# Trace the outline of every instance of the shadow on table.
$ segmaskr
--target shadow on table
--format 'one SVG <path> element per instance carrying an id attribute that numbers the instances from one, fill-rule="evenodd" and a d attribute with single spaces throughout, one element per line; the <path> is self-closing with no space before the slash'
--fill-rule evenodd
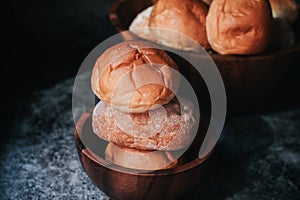
<path id="1" fill-rule="evenodd" d="M 268 151 L 267 150 L 272 142 L 272 137 L 270 127 L 264 122 L 256 118 L 257 119 L 243 120 L 234 119 L 229 121 L 223 132 L 214 152 L 209 159 L 208 170 L 198 191 L 189 198 L 194 199 L 211 199 L 218 200 L 225 199 L 241 192 L 251 185 L 255 178 L 252 176 L 254 172 L 252 167 L 254 160 L 265 157 Z M 252 126 L 254 122 L 256 126 Z"/>

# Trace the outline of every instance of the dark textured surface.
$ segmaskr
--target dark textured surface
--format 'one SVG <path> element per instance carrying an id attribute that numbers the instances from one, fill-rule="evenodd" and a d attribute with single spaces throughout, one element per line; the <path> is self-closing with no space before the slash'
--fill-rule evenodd
<path id="1" fill-rule="evenodd" d="M 108 199 L 97 188 L 93 186 L 84 172 L 78 159 L 73 139 L 73 121 L 71 113 L 71 93 L 73 83 L 72 79 L 60 82 L 74 76 L 84 58 L 93 47 L 116 32 L 111 25 L 107 16 L 107 12 L 113 0 L 55 0 L 51 1 L 41 0 L 32 0 L 26 1 L 12 0 L 2 2 L 1 10 L 2 39 L 2 47 L 4 51 L 1 67 L 1 88 L 2 112 L 5 119 L 1 121 L 2 129 L 1 133 L 0 164 L 0 199 Z M 300 195 L 300 136 L 300 86 L 299 82 L 300 72 L 299 63 L 295 63 L 294 67 L 274 91 L 271 97 L 248 116 L 237 116 L 228 120 L 220 142 L 211 158 L 210 171 L 203 180 L 203 184 L 195 194 L 190 194 L 197 199 L 267 199 L 297 199 Z"/>
<path id="2" fill-rule="evenodd" d="M 11 125 L 10 121 L 15 117 L 15 108 L 20 106 L 23 110 L 27 108 L 27 102 L 31 98 L 34 91 L 49 87 L 59 81 L 75 76 L 83 60 L 91 50 L 93 48 L 108 37 L 116 33 L 108 18 L 108 10 L 114 0 L 30 0 L 26 1 L 18 0 L 9 0 L 1 2 L 1 23 L 3 36 L 1 38 L 1 47 L 4 51 L 1 57 L 0 77 L 0 89 L 2 94 L 1 103 L 5 105 L 3 109 L 6 114 L 6 123 L 1 124 L 5 129 L 9 129 Z M 5 134 L 1 134 L 2 138 L 8 136 Z"/>
<path id="3" fill-rule="evenodd" d="M 37 93 L 31 103 L 30 111 L 16 122 L 15 130 L 6 144 L 2 147 L 5 151 L 1 153 L 0 172 L 0 199 L 46 199 L 108 199 L 105 195 L 92 184 L 84 172 L 77 156 L 73 138 L 73 121 L 71 107 L 71 101 L 73 78 L 51 88 Z M 196 193 L 190 195 L 195 199 L 270 199 L 297 199 L 300 195 L 300 122 L 300 110 L 229 118 L 220 141 L 211 158 L 209 171 L 203 179 L 203 184 Z"/>
<path id="4" fill-rule="evenodd" d="M 78 158 L 73 137 L 73 132 L 74 124 L 71 109 L 71 100 L 73 80 L 69 80 L 50 89 L 37 93 L 30 107 L 30 112 L 16 122 L 15 127 L 17 127 L 3 149 L 0 166 L 0 199 L 101 199 L 103 195 L 90 181 L 85 174 Z"/>

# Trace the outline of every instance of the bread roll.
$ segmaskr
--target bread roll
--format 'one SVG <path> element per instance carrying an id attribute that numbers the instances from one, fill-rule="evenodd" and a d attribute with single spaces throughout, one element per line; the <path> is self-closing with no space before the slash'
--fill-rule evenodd
<path id="1" fill-rule="evenodd" d="M 150 6 L 138 14 L 131 23 L 129 27 L 129 30 L 140 37 L 154 42 L 157 42 L 155 38 L 152 34 L 149 28 L 149 19 L 153 9 L 153 6 Z"/>
<path id="2" fill-rule="evenodd" d="M 206 49 L 209 49 L 209 44 L 207 39 L 206 30 L 206 17 L 208 10 L 208 6 L 204 2 L 197 0 L 171 0 L 173 1 L 165 0 L 159 0 L 154 6 L 154 7 L 149 20 L 150 27 L 165 28 L 163 29 L 157 29 L 154 28 L 150 30 L 154 36 L 161 44 L 175 48 L 185 50 L 195 50 L 195 45 L 187 38 L 190 38 L 201 45 Z M 173 30 L 172 32 L 164 29 L 168 29 Z"/>
<path id="3" fill-rule="evenodd" d="M 291 22 L 293 22 L 297 19 L 298 15 L 298 11 L 297 4 L 295 0 L 270 0 L 270 2 L 272 10 L 272 14 L 274 18 L 278 18 L 287 19 Z"/>
<path id="4" fill-rule="evenodd" d="M 112 108 L 110 105 L 102 101 L 99 102 L 94 109 L 92 117 L 92 125 L 94 133 L 103 139 L 114 143 L 118 145 L 144 150 L 178 150 L 187 147 L 192 141 L 195 135 L 195 131 L 194 129 L 196 122 L 193 111 L 193 106 L 187 101 L 182 101 L 180 106 L 174 99 L 169 103 L 163 106 L 164 109 L 156 109 L 151 111 L 151 116 L 149 112 L 143 113 L 124 113 Z"/>
<path id="5" fill-rule="evenodd" d="M 164 151 L 144 151 L 136 149 L 129 148 L 116 145 L 110 142 L 107 147 L 105 151 L 105 159 L 109 162 L 123 167 L 142 170 L 157 170 L 169 168 L 176 166 L 177 161 L 176 156 L 172 155 L 176 153 L 172 152 Z"/>
<path id="6" fill-rule="evenodd" d="M 151 43 L 142 41 L 126 41 L 110 48 L 103 53 L 97 60 L 92 72 L 91 83 L 92 89 L 96 96 L 107 103 L 111 104 L 115 108 L 123 112 L 131 112 L 135 113 L 144 112 L 150 109 L 154 109 L 160 105 L 163 105 L 169 102 L 174 96 L 179 84 L 180 79 L 177 66 L 173 60 L 168 55 L 165 51 L 161 50 L 155 45 Z"/>
<path id="7" fill-rule="evenodd" d="M 268 0 L 216 0 L 211 3 L 207 18 L 207 30 L 208 40 L 212 48 L 221 55 L 234 54 L 256 54 L 264 52 L 269 46 L 271 40 L 272 30 L 272 15 L 270 5 Z"/>

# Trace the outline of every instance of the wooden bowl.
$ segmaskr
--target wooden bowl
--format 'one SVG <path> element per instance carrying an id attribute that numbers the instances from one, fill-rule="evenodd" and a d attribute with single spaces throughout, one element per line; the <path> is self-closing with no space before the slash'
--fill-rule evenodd
<path id="1" fill-rule="evenodd" d="M 91 115 L 92 109 L 88 112 L 84 113 L 78 121 L 74 132 L 74 136 L 77 149 L 80 160 L 85 171 L 94 184 L 111 198 L 116 199 L 181 199 L 182 196 L 193 192 L 194 189 L 199 185 L 208 165 L 207 158 L 196 158 L 176 167 L 168 169 L 152 171 L 135 170 L 121 167 L 107 162 L 104 158 L 104 153 L 107 142 L 101 139 L 92 132 L 91 121 Z"/>
<path id="2" fill-rule="evenodd" d="M 275 51 L 270 51 L 259 55 L 245 56 L 225 56 L 214 53 L 209 53 L 216 64 L 223 78 L 226 90 L 228 103 L 228 108 L 229 112 L 245 112 L 263 102 L 276 88 L 276 87 L 289 69 L 291 67 L 300 61 L 300 44 L 298 39 L 297 44 L 288 48 Z M 131 0 L 117 0 L 112 4 L 109 15 L 112 24 L 120 33 L 127 31 L 134 17 L 148 6 L 152 5 L 155 0 L 143 0 L 139 1 Z M 124 32 L 123 37 L 126 39 L 131 39 L 138 38 L 136 35 Z M 190 52 L 189 53 L 196 57 L 198 56 L 196 53 Z"/>

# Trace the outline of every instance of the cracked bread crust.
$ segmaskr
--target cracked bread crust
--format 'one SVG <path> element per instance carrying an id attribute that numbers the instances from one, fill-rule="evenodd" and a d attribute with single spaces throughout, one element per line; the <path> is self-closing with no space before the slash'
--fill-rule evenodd
<path id="1" fill-rule="evenodd" d="M 270 4 L 268 0 L 219 0 L 217 1 L 212 1 L 206 20 L 206 24 L 208 40 L 213 50 L 222 55 L 245 55 L 258 54 L 266 51 L 270 44 L 272 35 L 272 16 Z"/>
<path id="2" fill-rule="evenodd" d="M 172 47 L 177 49 L 188 50 L 201 50 L 200 45 L 204 48 L 208 50 L 210 47 L 207 37 L 206 28 L 206 16 L 208 12 L 208 5 L 202 1 L 196 0 L 171 0 L 173 1 L 165 0 L 159 0 L 154 6 L 153 10 L 150 16 L 149 23 L 149 27 L 155 27 L 154 29 L 150 29 L 153 35 L 161 44 Z M 174 31 L 167 31 L 172 30 Z"/>
<path id="3" fill-rule="evenodd" d="M 126 41 L 110 48 L 103 53 L 97 60 L 92 72 L 91 83 L 92 89 L 96 96 L 106 103 L 110 103 L 113 107 L 123 112 L 138 113 L 144 112 L 150 109 L 154 109 L 169 102 L 174 97 L 178 87 L 180 78 L 178 72 L 178 68 L 174 61 L 170 58 L 166 52 L 160 49 L 155 45 L 149 42 L 139 41 Z"/>

